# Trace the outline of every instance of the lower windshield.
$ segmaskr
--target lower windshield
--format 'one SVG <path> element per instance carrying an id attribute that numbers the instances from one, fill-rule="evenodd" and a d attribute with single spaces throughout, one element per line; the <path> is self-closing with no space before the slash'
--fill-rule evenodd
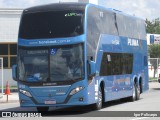
<path id="1" fill-rule="evenodd" d="M 48 78 L 48 51 L 47 49 L 41 50 L 32 49 L 34 50 L 28 50 L 20 49 L 19 52 L 18 65 L 19 75 L 19 79 L 23 81 L 34 82 L 42 81 L 46 81 Z"/>
<path id="2" fill-rule="evenodd" d="M 70 45 L 72 46 L 60 47 L 54 48 L 54 46 L 51 50 L 50 61 L 50 75 L 51 81 L 58 81 L 71 80 L 82 79 L 84 76 L 84 71 L 83 54 L 83 50 L 82 45 Z"/>
<path id="3" fill-rule="evenodd" d="M 33 48 L 27 49 L 23 48 L 19 48 L 18 57 L 18 74 L 19 80 L 27 82 L 53 82 L 79 80 L 84 78 L 84 65 L 83 48 L 83 44 L 75 44 L 77 45 L 57 46 L 59 47 L 55 46 L 46 48 Z"/>

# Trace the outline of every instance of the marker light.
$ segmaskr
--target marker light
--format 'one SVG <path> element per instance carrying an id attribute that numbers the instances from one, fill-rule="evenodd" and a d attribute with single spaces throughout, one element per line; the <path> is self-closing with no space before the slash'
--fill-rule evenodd
<path id="1" fill-rule="evenodd" d="M 75 88 L 70 92 L 70 95 L 73 95 L 78 92 L 82 90 L 83 88 L 84 87 L 80 86 Z"/>
<path id="2" fill-rule="evenodd" d="M 29 97 L 33 97 L 32 96 L 28 91 L 20 89 L 19 91 L 23 94 Z"/>

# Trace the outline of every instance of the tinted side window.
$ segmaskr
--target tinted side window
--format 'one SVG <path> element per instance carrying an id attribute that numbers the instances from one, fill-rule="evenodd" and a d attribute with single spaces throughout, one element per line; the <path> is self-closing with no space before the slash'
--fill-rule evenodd
<path id="1" fill-rule="evenodd" d="M 125 71 L 124 74 L 131 74 L 132 73 L 133 63 L 133 54 L 123 54 L 123 62 L 124 60 L 123 65 L 123 70 Z"/>
<path id="2" fill-rule="evenodd" d="M 104 53 L 103 56 L 101 64 L 100 75 L 101 76 L 117 75 L 124 74 L 130 74 L 132 73 L 133 63 L 133 54 L 125 53 Z"/>
<path id="3" fill-rule="evenodd" d="M 97 8 L 91 7 L 90 9 L 89 7 L 88 13 L 87 28 L 87 56 L 91 57 L 92 55 L 93 59 L 94 61 L 95 59 L 96 51 L 99 38 L 100 34 L 99 27 L 98 28 L 99 20 L 99 12 Z"/>
<path id="4" fill-rule="evenodd" d="M 99 15 L 100 13 L 100 16 L 101 20 L 100 18 L 101 23 L 100 21 L 99 26 L 102 26 L 100 27 L 101 29 L 101 33 L 105 34 L 118 35 L 118 32 L 116 26 L 115 16 L 113 12 L 100 10 Z"/>
<path id="5" fill-rule="evenodd" d="M 145 22 L 143 20 L 132 17 L 126 16 L 122 14 L 116 14 L 117 22 L 119 33 L 120 36 L 124 36 L 138 39 L 144 39 L 144 40 L 146 39 L 146 35 Z"/>
<path id="6" fill-rule="evenodd" d="M 113 12 L 102 10 L 104 9 L 99 9 L 95 7 L 91 7 L 88 9 L 87 28 L 87 56 L 92 56 L 94 61 L 95 59 L 96 51 L 99 39 L 100 38 L 100 34 L 105 34 L 118 35 L 118 34 L 115 22 L 115 17 Z"/>

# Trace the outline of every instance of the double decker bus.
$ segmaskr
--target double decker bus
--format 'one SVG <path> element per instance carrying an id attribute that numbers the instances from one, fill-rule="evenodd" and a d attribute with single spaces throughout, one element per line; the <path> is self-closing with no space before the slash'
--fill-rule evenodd
<path id="1" fill-rule="evenodd" d="M 90 105 L 97 110 L 101 109 L 104 102 L 125 98 L 132 101 L 138 100 L 140 98 L 140 94 L 148 89 L 148 71 L 147 50 L 147 46 L 145 26 L 145 21 L 136 17 L 128 15 L 122 12 L 113 9 L 101 7 L 93 4 L 75 3 L 58 3 L 56 4 L 51 4 L 33 7 L 24 10 L 22 14 L 20 23 L 18 41 L 17 64 L 13 66 L 12 70 L 13 72 L 13 79 L 17 81 L 18 85 L 20 104 L 21 107 L 36 107 L 38 111 L 46 111 L 53 106 L 77 106 Z"/>

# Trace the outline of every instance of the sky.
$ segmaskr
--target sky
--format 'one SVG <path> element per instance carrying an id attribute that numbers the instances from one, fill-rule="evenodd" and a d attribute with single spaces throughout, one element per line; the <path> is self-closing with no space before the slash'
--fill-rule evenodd
<path id="1" fill-rule="evenodd" d="M 114 8 L 126 13 L 137 16 L 138 17 L 142 17 L 140 18 L 146 19 L 146 18 L 150 20 L 152 20 L 156 18 L 160 18 L 160 12 L 159 14 L 160 8 L 160 0 L 99 0 L 99 4 L 108 7 Z"/>
<path id="2" fill-rule="evenodd" d="M 113 8 L 121 11 L 131 15 L 136 15 L 134 16 L 140 17 L 144 19 L 147 19 L 152 20 L 156 18 L 160 18 L 160 12 L 159 14 L 160 6 L 160 0 L 98 0 L 99 5 L 110 8 Z M 38 5 L 46 4 L 51 3 L 55 3 L 60 1 L 63 2 L 69 1 L 70 2 L 74 2 L 79 0 L 0 0 L 0 8 L 26 8 Z"/>

